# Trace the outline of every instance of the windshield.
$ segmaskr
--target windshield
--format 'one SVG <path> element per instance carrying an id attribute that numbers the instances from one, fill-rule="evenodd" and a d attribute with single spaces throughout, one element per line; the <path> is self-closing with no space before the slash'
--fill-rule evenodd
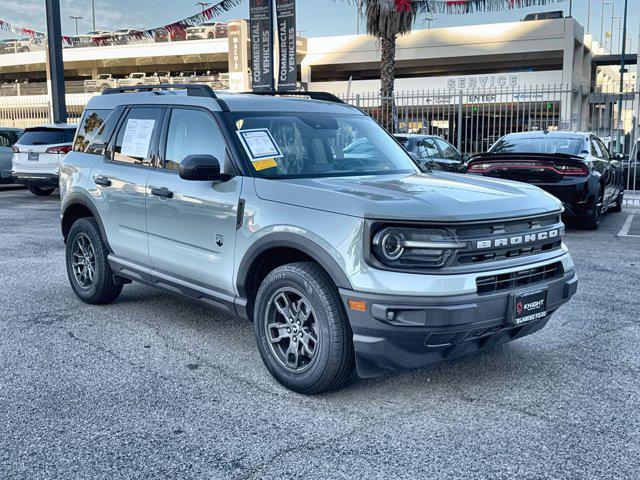
<path id="1" fill-rule="evenodd" d="M 280 114 L 270 113 L 242 113 L 230 114 L 238 132 L 238 136 L 258 176 L 270 178 L 292 178 L 367 175 L 417 172 L 416 166 L 404 150 L 371 118 L 361 115 L 350 115 L 288 112 Z"/>
<path id="2" fill-rule="evenodd" d="M 540 153 L 553 154 L 558 153 L 576 155 L 581 153 L 583 142 L 582 138 L 574 137 L 547 136 L 517 137 L 507 137 L 501 139 L 490 149 L 490 153 Z"/>

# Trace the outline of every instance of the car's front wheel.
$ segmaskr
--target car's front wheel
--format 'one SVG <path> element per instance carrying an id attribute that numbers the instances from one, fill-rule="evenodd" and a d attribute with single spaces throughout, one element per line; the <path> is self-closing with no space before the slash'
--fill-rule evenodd
<path id="1" fill-rule="evenodd" d="M 254 312 L 254 331 L 261 357 L 270 373 L 284 386 L 299 393 L 314 394 L 338 388 L 346 381 L 353 369 L 354 359 L 352 333 L 337 290 L 331 279 L 319 265 L 311 262 L 301 262 L 281 266 L 269 273 L 262 283 L 257 294 Z"/>
<path id="2" fill-rule="evenodd" d="M 48 196 L 52 194 L 55 190 L 55 187 L 44 187 L 32 185 L 28 185 L 27 188 L 31 193 L 37 196 Z"/>
<path id="3" fill-rule="evenodd" d="M 97 222 L 93 218 L 85 217 L 74 222 L 67 237 L 66 248 L 66 264 L 69 281 L 75 293 L 83 302 L 91 304 L 105 304 L 113 301 L 121 294 L 122 284 L 115 283 L 112 271 L 108 262 L 108 251 L 102 239 Z"/>

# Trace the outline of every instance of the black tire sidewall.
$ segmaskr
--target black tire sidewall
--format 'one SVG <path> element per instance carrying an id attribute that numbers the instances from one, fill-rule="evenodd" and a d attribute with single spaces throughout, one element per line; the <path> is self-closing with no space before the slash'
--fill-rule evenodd
<path id="1" fill-rule="evenodd" d="M 37 196 L 48 196 L 52 194 L 55 190 L 55 187 L 42 187 L 35 185 L 27 185 L 27 189 L 33 194 Z"/>
<path id="2" fill-rule="evenodd" d="M 104 292 L 109 288 L 108 283 L 113 282 L 111 270 L 108 263 L 107 255 L 107 250 L 103 242 L 97 225 L 94 219 L 87 218 L 81 218 L 74 223 L 71 228 L 68 235 L 66 245 L 66 266 L 70 284 L 77 296 L 84 302 L 94 304 L 103 302 Z M 74 276 L 71 258 L 72 260 L 73 247 L 77 238 L 81 234 L 85 234 L 90 240 L 94 248 L 95 262 L 95 275 L 93 283 L 89 289 L 85 289 L 81 288 Z"/>
<path id="3" fill-rule="evenodd" d="M 333 350 L 339 342 L 351 341 L 351 339 L 341 339 L 342 334 L 338 329 L 332 328 L 335 319 L 331 308 L 326 306 L 336 300 L 325 295 L 322 286 L 312 278 L 285 266 L 275 270 L 268 275 L 259 289 L 254 310 L 254 331 L 259 351 L 266 367 L 275 378 L 286 387 L 300 393 L 307 393 L 315 390 L 318 385 L 327 381 L 327 376 L 332 377 L 337 373 L 330 371 L 335 367 L 331 360 Z M 292 287 L 304 294 L 311 304 L 316 317 L 316 329 L 318 336 L 318 351 L 311 367 L 306 371 L 299 373 L 292 372 L 281 365 L 274 357 L 265 334 L 266 313 L 270 297 L 278 290 L 284 287 Z M 347 321 L 343 316 L 342 321 Z"/>

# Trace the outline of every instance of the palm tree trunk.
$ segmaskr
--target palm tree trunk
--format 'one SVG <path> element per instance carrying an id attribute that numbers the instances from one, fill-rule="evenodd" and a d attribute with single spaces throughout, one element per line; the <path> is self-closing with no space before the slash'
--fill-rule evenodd
<path id="1" fill-rule="evenodd" d="M 393 99 L 395 75 L 395 63 L 396 35 L 390 37 L 380 36 L 381 48 L 381 106 L 382 110 L 381 121 L 381 125 L 392 133 L 395 129 L 394 120 L 394 103 Z"/>

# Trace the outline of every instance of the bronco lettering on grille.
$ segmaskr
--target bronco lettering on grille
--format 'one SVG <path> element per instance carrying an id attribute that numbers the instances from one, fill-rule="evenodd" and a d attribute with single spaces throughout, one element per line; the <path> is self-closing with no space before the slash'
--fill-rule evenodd
<path id="1" fill-rule="evenodd" d="M 550 239 L 558 238 L 561 234 L 561 229 L 555 229 L 536 233 L 506 237 L 502 237 L 493 239 L 476 241 L 476 249 L 483 249 L 505 247 L 519 245 Z"/>

